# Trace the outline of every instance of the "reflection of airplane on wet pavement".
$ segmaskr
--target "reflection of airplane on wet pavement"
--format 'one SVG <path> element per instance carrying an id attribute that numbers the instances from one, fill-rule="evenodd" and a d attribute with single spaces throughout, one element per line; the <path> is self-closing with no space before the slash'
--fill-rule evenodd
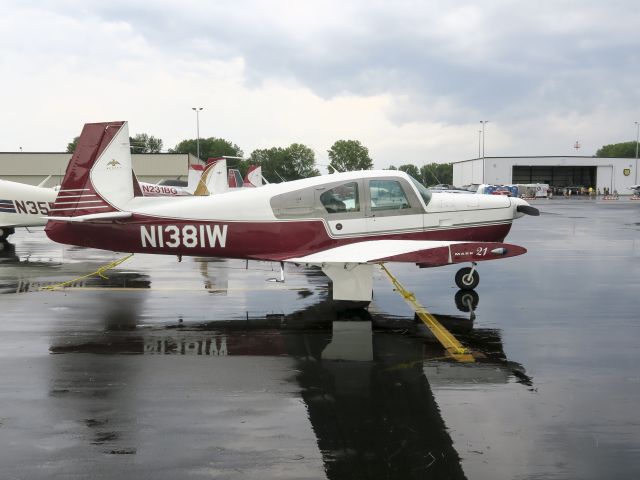
<path id="1" fill-rule="evenodd" d="M 233 191 L 210 197 L 181 197 L 170 200 L 135 196 L 139 188 L 132 173 L 127 124 L 123 122 L 86 124 L 47 223 L 46 234 L 57 242 L 116 251 L 247 259 L 286 262 L 319 266 L 333 282 L 333 299 L 370 302 L 372 294 L 373 265 L 388 262 L 406 262 L 428 267 L 470 262 L 472 266 L 461 269 L 455 277 L 459 288 L 472 289 L 479 283 L 475 262 L 509 257 L 526 253 L 523 247 L 501 243 L 509 231 L 513 220 L 526 214 L 537 215 L 538 211 L 521 199 L 489 196 L 466 196 L 430 192 L 405 173 L 394 171 L 358 171 L 269 185 L 239 194 Z"/>
<path id="2" fill-rule="evenodd" d="M 531 383 L 522 366 L 506 359 L 498 329 L 473 329 L 473 323 L 459 317 L 439 316 L 439 320 L 453 330 L 457 328 L 466 341 L 484 354 L 484 359 L 473 365 L 442 361 L 443 349 L 424 334 L 420 325 L 407 318 L 389 317 L 360 310 L 336 313 L 330 301 L 325 301 L 289 315 L 269 315 L 241 321 L 219 320 L 198 324 L 85 332 L 79 334 L 75 329 L 67 336 L 59 332 L 52 336 L 51 353 L 66 354 L 65 367 L 52 380 L 56 392 L 72 392 L 75 403 L 82 394 L 93 403 L 96 392 L 111 392 L 107 412 L 97 411 L 75 413 L 82 418 L 99 418 L 101 423 L 90 427 L 90 443 L 116 451 L 126 450 L 132 441 L 118 431 L 138 422 L 130 400 L 120 406 L 116 400 L 136 398 L 136 384 L 125 371 L 118 373 L 94 363 L 112 365 L 109 357 L 121 355 L 183 356 L 206 357 L 210 369 L 216 357 L 229 357 L 224 368 L 233 370 L 235 364 L 232 358 L 245 357 L 275 358 L 291 358 L 296 362 L 291 368 L 295 375 L 287 380 L 297 385 L 320 449 L 327 478 L 412 478 L 427 471 L 436 478 L 465 478 L 460 459 L 432 391 L 433 386 L 500 384 L 508 382 Z M 74 353 L 80 360 L 91 354 L 91 382 L 87 384 L 87 368 L 71 369 Z M 112 435 L 105 441 L 98 441 L 105 430 Z M 261 375 L 274 375 L 273 370 L 265 369 Z M 241 389 L 242 384 L 235 380 L 232 388 Z M 105 391 L 105 382 L 114 386 Z M 131 317 L 131 325 L 139 322 Z"/>
<path id="3" fill-rule="evenodd" d="M 98 261 L 79 255 L 75 257 L 67 252 L 67 258 L 74 258 L 74 262 L 52 262 L 50 258 L 28 254 L 21 257 L 17 254 L 15 244 L 8 242 L 0 242 L 0 265 L 3 274 L 0 278 L 0 294 L 8 294 L 34 292 L 59 283 L 70 276 L 77 276 L 82 272 L 97 270 L 103 264 L 102 260 Z M 137 272 L 115 271 L 110 272 L 108 277 L 94 276 L 83 278 L 73 283 L 73 287 L 90 288 L 115 288 L 146 289 L 150 287 L 150 281 L 148 277 Z"/>

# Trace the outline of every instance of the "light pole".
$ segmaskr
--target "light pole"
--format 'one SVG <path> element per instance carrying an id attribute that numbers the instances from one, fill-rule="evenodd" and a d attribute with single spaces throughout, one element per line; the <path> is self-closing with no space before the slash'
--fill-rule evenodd
<path id="1" fill-rule="evenodd" d="M 197 126 L 197 155 L 199 161 L 200 159 L 199 136 L 199 112 L 203 110 L 203 107 L 192 107 L 192 111 L 193 110 L 196 112 Z"/>
<path id="2" fill-rule="evenodd" d="M 480 158 L 481 154 L 481 140 L 482 130 L 478 130 L 478 158 Z"/>
<path id="3" fill-rule="evenodd" d="M 481 129 L 482 135 L 482 157 L 484 161 L 485 155 L 485 124 L 490 122 L 486 120 L 481 120 L 480 122 L 482 125 L 482 131 Z"/>
<path id="4" fill-rule="evenodd" d="M 636 160 L 635 173 L 635 183 L 638 184 L 638 146 L 640 139 L 640 123 L 637 121 L 633 122 L 635 123 L 637 128 L 636 145 L 636 149 L 635 156 Z"/>

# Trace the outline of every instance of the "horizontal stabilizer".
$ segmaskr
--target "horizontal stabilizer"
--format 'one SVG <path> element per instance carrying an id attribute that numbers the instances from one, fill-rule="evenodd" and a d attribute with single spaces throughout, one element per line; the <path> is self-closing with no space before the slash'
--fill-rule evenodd
<path id="1" fill-rule="evenodd" d="M 126 212 L 119 211 L 115 212 L 109 212 L 68 217 L 53 216 L 43 217 L 44 219 L 53 221 L 74 222 L 99 222 L 119 220 L 129 218 L 133 215 L 132 212 Z"/>

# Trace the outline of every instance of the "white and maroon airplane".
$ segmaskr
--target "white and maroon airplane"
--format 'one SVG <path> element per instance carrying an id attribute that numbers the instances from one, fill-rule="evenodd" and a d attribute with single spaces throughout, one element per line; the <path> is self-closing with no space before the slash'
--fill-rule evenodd
<path id="1" fill-rule="evenodd" d="M 59 193 L 49 215 L 46 233 L 53 241 L 114 251 L 278 261 L 319 266 L 333 282 L 333 299 L 369 302 L 372 297 L 372 278 L 374 265 L 388 262 L 406 262 L 428 267 L 468 262 L 473 266 L 459 270 L 455 282 L 463 289 L 474 289 L 480 279 L 474 265 L 478 261 L 505 258 L 526 253 L 523 247 L 501 243 L 508 233 L 513 220 L 526 214 L 537 215 L 538 211 L 522 199 L 499 196 L 462 195 L 431 192 L 405 173 L 397 171 L 363 171 L 340 173 L 208 196 L 165 198 L 143 197 L 131 167 L 128 126 L 126 122 L 85 124 L 76 150 L 69 164 Z"/>

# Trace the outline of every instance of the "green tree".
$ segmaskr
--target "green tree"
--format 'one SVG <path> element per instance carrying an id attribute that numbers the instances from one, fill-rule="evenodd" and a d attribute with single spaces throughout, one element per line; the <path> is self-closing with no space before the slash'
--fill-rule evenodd
<path id="1" fill-rule="evenodd" d="M 162 151 L 163 141 L 160 139 L 145 133 L 141 133 L 130 138 L 131 152 L 134 153 L 158 153 Z"/>
<path id="2" fill-rule="evenodd" d="M 295 143 L 286 148 L 287 160 L 288 160 L 284 166 L 284 173 L 281 173 L 285 178 L 294 179 L 306 178 L 320 175 L 320 173 L 315 167 L 315 154 L 313 150 L 307 146 L 299 143 Z"/>
<path id="3" fill-rule="evenodd" d="M 67 153 L 72 153 L 74 152 L 76 148 L 80 137 L 78 136 L 77 136 L 69 143 L 68 144 L 66 150 Z"/>
<path id="4" fill-rule="evenodd" d="M 130 137 L 131 153 L 159 153 L 162 149 L 163 141 L 160 139 L 145 133 L 141 133 L 134 136 L 135 137 Z M 73 153 L 77 146 L 80 137 L 76 136 L 67 146 L 66 153 Z"/>
<path id="5" fill-rule="evenodd" d="M 225 139 L 212 137 L 207 138 L 200 138 L 199 142 L 200 148 L 200 158 L 205 159 L 226 156 L 233 156 L 242 157 L 244 152 L 235 144 Z M 197 155 L 197 139 L 185 139 L 176 145 L 173 149 L 168 150 L 172 153 L 190 153 L 195 156 Z"/>
<path id="6" fill-rule="evenodd" d="M 262 167 L 262 174 L 268 181 L 273 182 L 287 181 L 310 177 L 319 175 L 320 173 L 315 167 L 315 155 L 312 149 L 304 145 L 295 143 L 286 148 L 274 147 L 267 149 L 258 149 L 253 151 L 250 156 L 248 163 L 258 165 Z"/>
<path id="7" fill-rule="evenodd" d="M 389 170 L 398 170 L 397 167 L 393 166 L 395 165 L 391 165 L 386 169 Z"/>
<path id="8" fill-rule="evenodd" d="M 438 184 L 451 184 L 453 180 L 453 166 L 449 163 L 432 163 L 423 165 L 420 169 L 420 176 L 416 177 L 426 186 Z"/>
<path id="9" fill-rule="evenodd" d="M 373 168 L 373 162 L 369 155 L 368 149 L 356 140 L 337 140 L 328 151 L 328 155 L 330 160 L 329 169 L 330 173 L 334 171 L 342 172 L 360 170 L 367 170 Z"/>
<path id="10" fill-rule="evenodd" d="M 596 157 L 619 158 L 635 158 L 636 154 L 637 141 L 630 141 L 628 142 L 623 142 L 615 144 L 605 145 L 596 151 Z"/>
<path id="11" fill-rule="evenodd" d="M 416 179 L 420 179 L 420 172 L 418 168 L 414 165 L 412 164 L 406 164 L 399 167 L 398 166 L 398 170 L 406 173 Z"/>

